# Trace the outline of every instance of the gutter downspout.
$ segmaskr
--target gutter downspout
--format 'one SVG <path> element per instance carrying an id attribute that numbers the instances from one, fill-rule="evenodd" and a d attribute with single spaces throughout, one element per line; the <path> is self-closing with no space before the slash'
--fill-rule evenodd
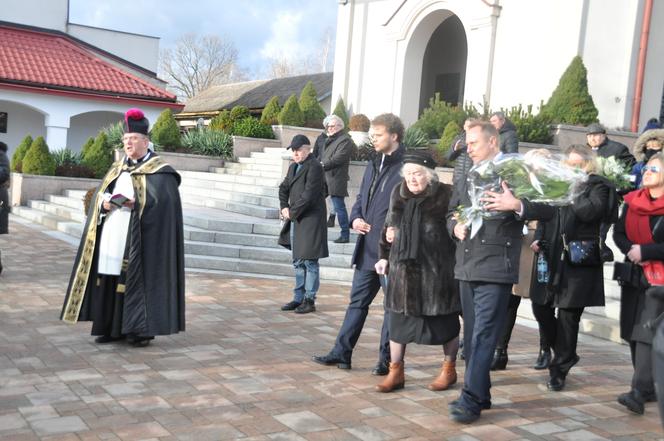
<path id="1" fill-rule="evenodd" d="M 640 115 L 643 87 L 649 33 L 652 12 L 653 0 L 646 0 L 643 14 L 642 27 L 637 68 L 637 73 L 634 91 L 632 114 L 630 129 L 633 132 L 637 132 Z"/>
<path id="2" fill-rule="evenodd" d="M 490 107 L 494 61 L 498 19 L 502 8 L 499 4 L 499 0 L 497 0 L 492 4 L 485 0 L 480 0 L 488 6 L 492 7 L 491 18 L 491 35 L 490 50 L 488 64 L 487 80 L 485 89 L 484 102 L 485 111 L 487 111 Z"/>

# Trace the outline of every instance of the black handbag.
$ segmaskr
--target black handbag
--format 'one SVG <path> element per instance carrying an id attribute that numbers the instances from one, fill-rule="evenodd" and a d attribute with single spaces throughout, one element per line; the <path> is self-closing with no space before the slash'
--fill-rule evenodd
<path id="1" fill-rule="evenodd" d="M 562 234 L 563 244 L 567 260 L 570 265 L 579 267 L 600 266 L 602 263 L 600 252 L 600 240 L 592 239 L 566 241 L 566 234 Z"/>
<path id="2" fill-rule="evenodd" d="M 614 262 L 614 267 L 612 279 L 618 282 L 619 285 L 624 286 L 631 286 L 636 288 L 640 288 L 639 278 L 639 274 L 636 267 L 633 263 L 629 262 Z"/>

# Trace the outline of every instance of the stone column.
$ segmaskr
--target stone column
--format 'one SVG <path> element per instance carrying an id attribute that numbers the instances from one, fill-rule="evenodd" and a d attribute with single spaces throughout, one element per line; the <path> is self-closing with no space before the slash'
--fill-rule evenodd
<path id="1" fill-rule="evenodd" d="M 67 135 L 70 124 L 70 120 L 69 115 L 46 115 L 45 119 L 46 135 L 46 141 L 51 151 L 67 147 Z"/>

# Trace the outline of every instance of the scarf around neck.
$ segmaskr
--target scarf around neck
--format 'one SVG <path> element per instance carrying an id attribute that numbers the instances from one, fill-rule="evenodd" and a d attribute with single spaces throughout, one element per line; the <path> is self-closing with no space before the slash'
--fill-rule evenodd
<path id="1" fill-rule="evenodd" d="M 627 238 L 634 244 L 645 245 L 654 243 L 652 232 L 650 225 L 650 217 L 664 215 L 664 197 L 660 197 L 656 199 L 651 199 L 649 189 L 643 188 L 626 194 L 624 199 L 628 206 L 628 210 L 626 215 L 625 226 Z M 664 285 L 664 262 L 658 261 L 646 261 L 641 263 L 646 278 L 651 285 Z"/>
<path id="2" fill-rule="evenodd" d="M 406 201 L 399 226 L 400 238 L 397 254 L 397 261 L 418 261 L 421 224 L 421 204 L 426 201 L 433 192 L 434 182 L 430 183 L 426 189 L 420 194 L 414 194 L 408 189 L 405 181 L 403 181 L 399 190 L 402 196 Z"/>

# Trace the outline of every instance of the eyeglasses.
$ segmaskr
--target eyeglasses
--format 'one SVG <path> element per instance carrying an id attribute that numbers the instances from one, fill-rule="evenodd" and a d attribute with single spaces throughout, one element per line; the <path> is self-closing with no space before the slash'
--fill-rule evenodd
<path id="1" fill-rule="evenodd" d="M 649 166 L 647 165 L 643 167 L 641 173 L 644 174 L 649 171 L 653 173 L 660 173 L 661 169 L 659 166 L 653 166 L 655 165 Z"/>

